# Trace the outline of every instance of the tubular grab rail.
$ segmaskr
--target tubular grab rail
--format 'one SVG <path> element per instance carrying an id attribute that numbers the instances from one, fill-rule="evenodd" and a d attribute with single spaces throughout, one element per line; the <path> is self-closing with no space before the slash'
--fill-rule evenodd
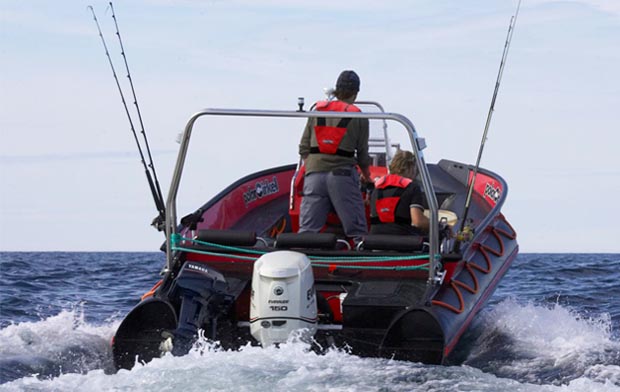
<path id="1" fill-rule="evenodd" d="M 173 266 L 173 250 L 171 245 L 171 237 L 177 233 L 178 226 L 176 204 L 179 187 L 195 122 L 202 116 L 260 117 L 299 118 L 315 118 L 319 117 L 330 118 L 353 118 L 387 120 L 395 121 L 403 125 L 408 133 L 418 169 L 420 174 L 424 191 L 426 195 L 430 212 L 429 249 L 429 255 L 439 254 L 438 214 L 437 216 L 438 206 L 431 179 L 422 151 L 424 143 L 417 143 L 420 139 L 412 122 L 406 117 L 397 113 L 332 112 L 302 111 L 255 110 L 233 109 L 220 109 L 212 108 L 200 111 L 194 114 L 187 123 L 184 130 L 174 171 L 166 203 L 166 240 L 168 245 L 166 251 L 166 267 L 164 272 L 170 271 Z M 429 282 L 434 284 L 439 283 L 440 278 L 437 272 L 440 267 L 434 257 L 429 257 Z"/>

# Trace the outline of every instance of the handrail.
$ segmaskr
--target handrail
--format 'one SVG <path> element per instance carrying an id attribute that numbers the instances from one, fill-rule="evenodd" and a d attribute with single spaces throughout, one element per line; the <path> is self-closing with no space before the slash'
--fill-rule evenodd
<path id="1" fill-rule="evenodd" d="M 388 135 L 387 128 L 387 122 L 383 118 L 383 130 L 385 143 L 386 155 L 386 166 L 388 165 L 392 157 L 390 153 L 390 148 Z M 379 112 L 385 113 L 383 106 L 379 102 L 373 101 L 356 101 L 353 103 L 360 105 L 370 105 L 375 106 L 381 111 Z"/>
<path id="2" fill-rule="evenodd" d="M 165 272 L 171 271 L 173 264 L 173 253 L 170 245 L 172 236 L 177 234 L 177 221 L 176 200 L 193 128 L 197 119 L 203 116 L 267 117 L 298 118 L 315 118 L 319 117 L 332 118 L 350 118 L 391 120 L 401 123 L 407 130 L 416 162 L 421 176 L 423 188 L 426 194 L 430 212 L 429 248 L 429 282 L 438 283 L 437 273 L 438 263 L 435 259 L 439 249 L 438 220 L 437 212 L 438 208 L 437 201 L 429 172 L 425 162 L 423 154 L 417 141 L 419 139 L 413 123 L 406 117 L 397 113 L 334 112 L 259 110 L 225 109 L 210 108 L 197 112 L 191 117 L 185 126 L 173 175 L 166 203 L 166 267 Z"/>

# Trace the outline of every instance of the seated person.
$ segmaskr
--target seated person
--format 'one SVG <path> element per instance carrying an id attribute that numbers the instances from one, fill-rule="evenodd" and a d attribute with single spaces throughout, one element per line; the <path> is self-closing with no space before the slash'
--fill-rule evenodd
<path id="1" fill-rule="evenodd" d="M 424 194 L 417 184 L 413 181 L 418 173 L 413 153 L 409 151 L 398 150 L 389 167 L 389 174 L 375 181 L 375 188 L 372 193 L 370 203 L 371 234 L 388 234 L 405 235 L 410 234 L 427 235 L 429 227 L 429 220 L 424 214 Z"/>

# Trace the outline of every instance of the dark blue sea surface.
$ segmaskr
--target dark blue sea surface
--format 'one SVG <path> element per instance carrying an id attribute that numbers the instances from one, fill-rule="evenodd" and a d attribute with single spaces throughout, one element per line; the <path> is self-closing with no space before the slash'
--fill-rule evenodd
<path id="1" fill-rule="evenodd" d="M 449 366 L 436 366 L 385 359 L 361 358 L 336 350 L 317 356 L 301 342 L 292 342 L 280 348 L 245 347 L 239 351 L 223 351 L 205 341 L 200 341 L 186 357 L 166 357 L 113 374 L 109 342 L 122 318 L 157 281 L 165 256 L 160 253 L 124 253 L 0 252 L 0 390 L 57 391 L 80 390 L 165 390 L 206 391 L 210 390 L 389 391 L 620 391 L 620 254 L 520 254 L 486 307 L 476 318 L 458 346 Z"/>

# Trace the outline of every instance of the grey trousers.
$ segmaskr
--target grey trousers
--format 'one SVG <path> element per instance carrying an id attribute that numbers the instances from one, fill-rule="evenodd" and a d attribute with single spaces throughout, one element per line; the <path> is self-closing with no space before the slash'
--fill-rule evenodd
<path id="1" fill-rule="evenodd" d="M 299 232 L 319 232 L 325 224 L 329 212 L 333 208 L 341 221 L 346 236 L 354 238 L 367 234 L 367 226 L 364 205 L 359 186 L 359 176 L 357 170 L 353 167 L 339 169 L 329 172 L 316 172 L 306 175 L 304 179 L 303 196 L 300 208 L 300 227 Z"/>

